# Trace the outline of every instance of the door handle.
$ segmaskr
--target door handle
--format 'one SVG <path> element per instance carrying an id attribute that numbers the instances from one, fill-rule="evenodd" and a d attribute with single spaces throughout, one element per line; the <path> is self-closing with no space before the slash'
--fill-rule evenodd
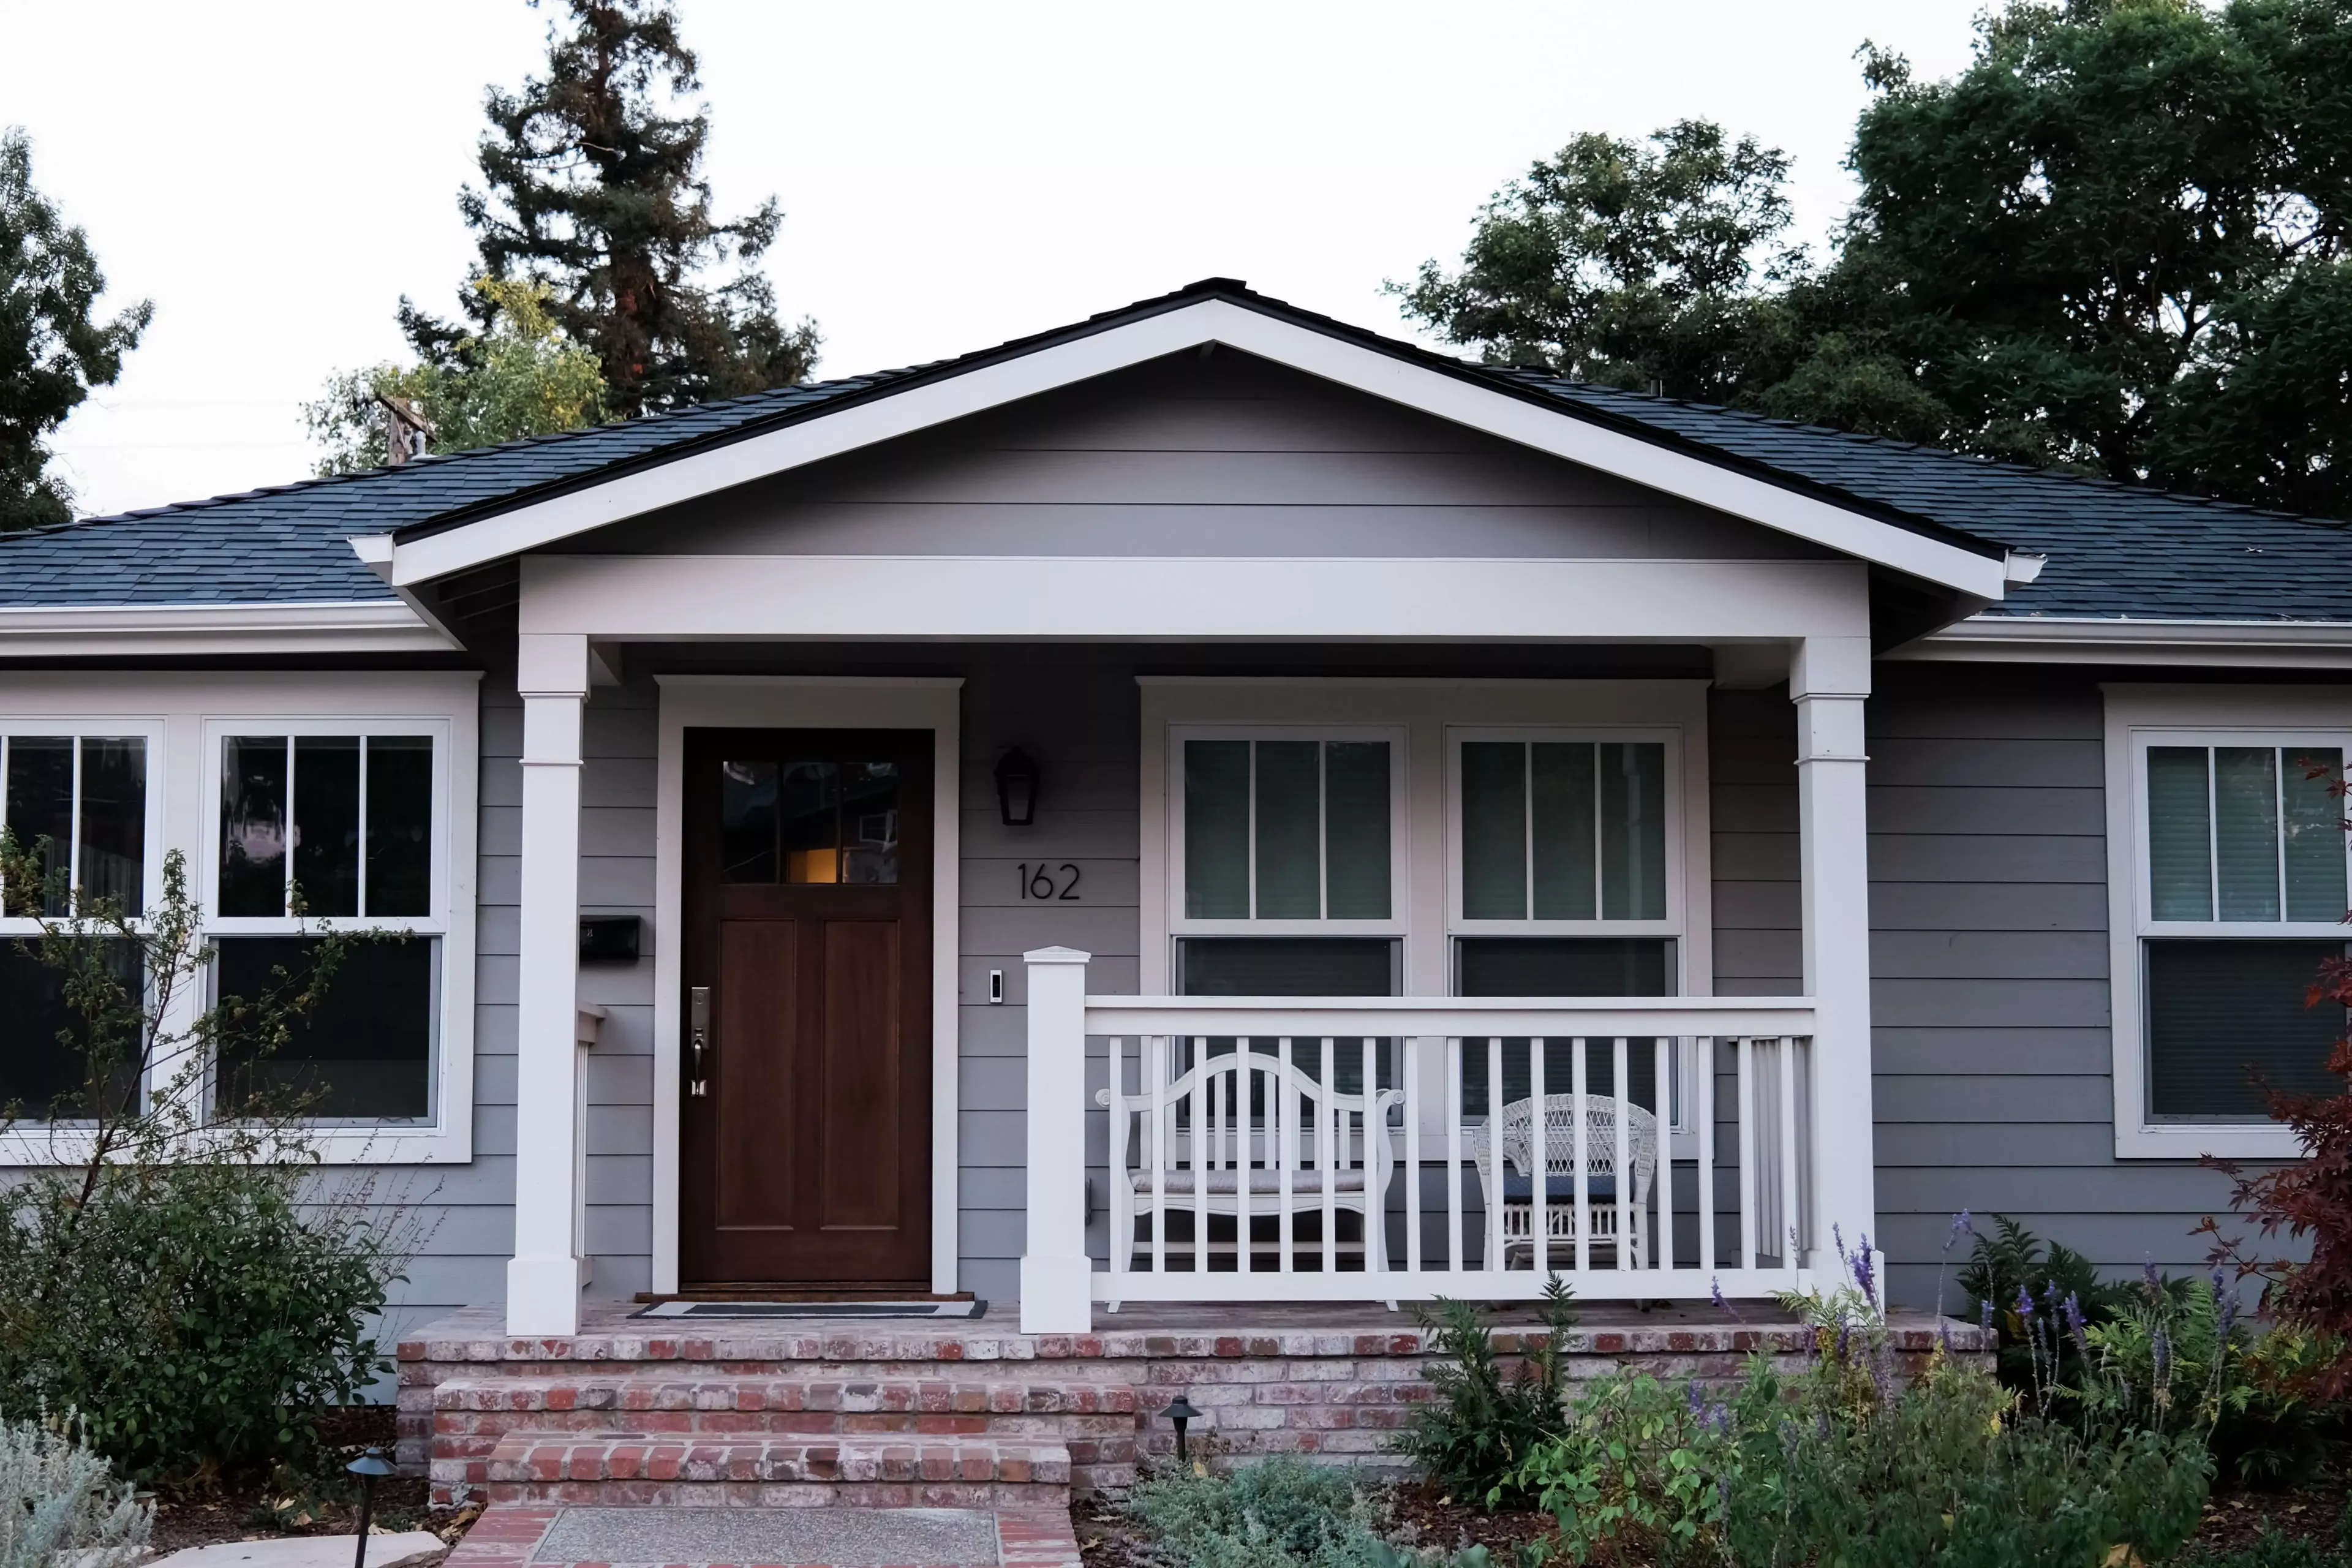
<path id="1" fill-rule="evenodd" d="M 707 1061 L 715 1058 L 715 1044 L 711 1037 L 709 1015 L 710 987 L 695 985 L 689 989 L 689 1061 L 688 1092 L 690 1097 L 707 1097 L 709 1089 L 709 1071 Z"/>

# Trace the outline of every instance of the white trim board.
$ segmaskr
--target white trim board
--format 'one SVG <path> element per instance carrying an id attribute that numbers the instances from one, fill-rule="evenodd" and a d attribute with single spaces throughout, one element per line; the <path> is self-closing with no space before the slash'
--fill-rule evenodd
<path id="1" fill-rule="evenodd" d="M 2004 556 L 1972 552 L 1810 495 L 1596 423 L 1567 406 L 1551 407 L 1228 300 L 1206 299 L 812 415 L 785 427 L 684 456 L 389 547 L 389 583 L 405 587 L 535 549 L 634 517 L 1204 344 L 1223 343 L 1293 369 L 1990 601 L 2001 599 L 2012 569 Z M 372 538 L 352 547 L 380 568 L 387 547 Z"/>
<path id="2" fill-rule="evenodd" d="M 2341 686 L 2294 687 L 2150 684 L 2105 684 L 2105 756 L 2115 1150 L 2118 1160 L 2200 1158 L 2293 1159 L 2302 1152 L 2292 1131 L 2281 1124 L 2263 1122 L 2153 1123 L 2145 1114 L 2147 1089 L 2140 955 L 2143 870 L 2138 839 L 2139 781 L 2135 764 L 2136 734 L 2147 731 L 2245 732 L 2253 745 L 2278 732 L 2314 731 L 2352 735 L 2352 689 Z M 2263 926 L 2242 927 L 2248 938 L 2263 935 Z"/>
<path id="3" fill-rule="evenodd" d="M 932 1001 L 932 1289 L 942 1294 L 956 1291 L 959 1257 L 958 1100 L 961 846 L 960 748 L 961 678 L 669 676 L 655 677 L 659 689 L 656 794 L 653 1113 L 652 1289 L 662 1294 L 678 1289 L 680 1218 L 680 1033 L 682 986 L 684 731 L 690 727 L 931 730 L 934 733 Z"/>
<path id="4" fill-rule="evenodd" d="M 1537 642 L 1581 640 L 1676 642 L 1868 636 L 1868 569 L 1854 561 L 1766 562 L 1381 558 L 1224 558 L 943 556 L 545 556 L 523 561 L 520 627 L 526 633 L 582 633 L 598 640 L 1156 640 Z"/>
<path id="5" fill-rule="evenodd" d="M 1882 657 L 1911 662 L 2000 662 L 2162 666 L 2238 668 L 2352 669 L 2352 623 L 2145 619 L 2123 617 L 1977 616 L 1935 632 Z"/>
<path id="6" fill-rule="evenodd" d="M 448 652 L 462 646 L 402 600 L 268 604 L 200 604 L 0 607 L 0 658 L 205 654 L 248 656 L 268 654 Z"/>

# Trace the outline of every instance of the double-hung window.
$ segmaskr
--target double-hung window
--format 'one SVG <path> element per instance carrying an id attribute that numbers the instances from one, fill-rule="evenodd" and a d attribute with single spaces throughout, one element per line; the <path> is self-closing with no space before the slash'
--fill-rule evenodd
<path id="1" fill-rule="evenodd" d="M 2110 849 L 2117 866 L 2117 1115 L 2119 1152 L 2168 1154 L 2270 1152 L 2281 1131 L 2268 1117 L 2263 1085 L 2293 1093 L 2330 1092 L 2336 1086 L 2325 1065 L 2347 1024 L 2343 1009 L 2305 1003 L 2323 963 L 2347 956 L 2347 854 L 2343 783 L 2352 729 L 2158 726 L 2111 723 L 2111 758 L 2121 765 L 2126 823 Z M 2135 702 L 2110 695 L 2110 711 Z"/>
<path id="2" fill-rule="evenodd" d="M 296 1101 L 325 1123 L 419 1124 L 434 1121 L 451 896 L 448 851 L 450 724 L 444 720 L 215 720 L 205 726 L 214 828 L 207 902 L 216 995 L 248 999 L 299 989 L 308 980 L 324 932 L 352 932 L 318 1008 L 271 1050 L 236 1039 L 224 1044 L 215 1077 L 215 1113 L 231 1116 L 248 1104 Z"/>
<path id="3" fill-rule="evenodd" d="M 79 1120 L 93 1111 L 95 1096 L 124 1092 L 136 1063 L 93 1055 L 87 1043 L 86 1022 L 67 1002 L 64 972 L 44 964 L 25 942 L 51 921 L 106 913 L 136 921 L 155 896 L 161 800 L 150 779 L 162 726 L 142 719 L 0 721 L 0 816 L 19 851 L 36 861 L 38 886 L 6 888 L 5 918 L 0 918 L 0 1113 L 37 1121 Z M 92 935 L 114 947 L 126 981 L 135 984 L 136 947 L 119 939 Z"/>
<path id="4" fill-rule="evenodd" d="M 1682 932 L 1679 732 L 1672 730 L 1460 729 L 1448 731 L 1450 959 L 1455 994 L 1476 996 L 1664 996 L 1679 992 Z M 1637 1104 L 1656 1105 L 1653 1041 L 1629 1042 L 1629 1091 Z M 1532 1064 L 1523 1043 L 1510 1041 L 1503 1053 L 1506 1102 L 1531 1093 Z M 1483 1061 L 1465 1061 L 1463 1091 L 1465 1114 L 1486 1115 L 1490 1087 Z M 1556 1040 L 1546 1047 L 1546 1091 L 1565 1092 L 1572 1078 L 1571 1047 Z M 1613 1050 L 1589 1050 L 1587 1091 L 1613 1095 Z"/>

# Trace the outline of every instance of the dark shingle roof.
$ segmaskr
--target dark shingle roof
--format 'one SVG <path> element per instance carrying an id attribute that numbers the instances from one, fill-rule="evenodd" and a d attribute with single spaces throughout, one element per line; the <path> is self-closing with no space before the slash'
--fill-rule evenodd
<path id="1" fill-rule="evenodd" d="M 1470 379 L 1804 489 L 1849 500 L 1876 515 L 1979 549 L 1995 542 L 2052 558 L 2037 583 L 2013 589 L 1998 615 L 2352 622 L 2352 528 L 1979 460 L 1952 453 L 1552 378 L 1534 372 L 1465 363 L 1273 301 L 1227 279 L 1213 279 L 1066 329 L 932 365 L 751 395 L 668 415 L 369 471 L 0 537 L 0 606 L 383 600 L 391 592 L 349 550 L 349 536 L 436 526 L 621 468 L 810 415 L 830 403 L 858 398 L 1210 296 L 1226 298 Z"/>

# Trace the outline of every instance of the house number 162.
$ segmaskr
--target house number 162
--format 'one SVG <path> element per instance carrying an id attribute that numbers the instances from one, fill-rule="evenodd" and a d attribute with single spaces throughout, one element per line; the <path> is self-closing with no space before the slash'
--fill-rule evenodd
<path id="1" fill-rule="evenodd" d="M 1080 868 L 1075 865 L 1066 863 L 1060 865 L 1057 871 L 1066 875 L 1066 880 L 1057 885 L 1055 879 L 1055 868 L 1041 863 L 1034 867 L 1023 862 L 1018 868 L 1021 898 L 1025 900 L 1080 901 L 1076 889 L 1080 879 Z"/>

